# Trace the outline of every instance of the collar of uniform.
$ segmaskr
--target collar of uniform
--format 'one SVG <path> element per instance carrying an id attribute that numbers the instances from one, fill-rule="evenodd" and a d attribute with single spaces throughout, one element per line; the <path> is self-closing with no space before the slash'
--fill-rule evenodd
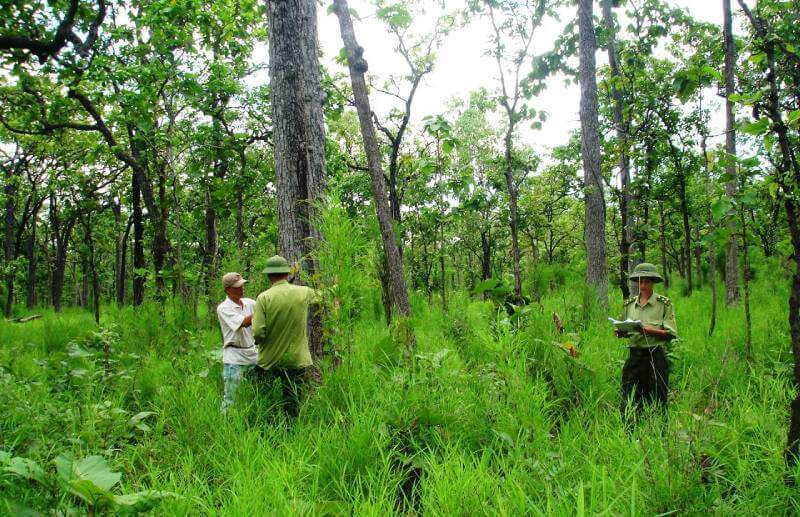
<path id="1" fill-rule="evenodd" d="M 643 305 L 640 304 L 640 296 L 642 295 L 637 295 L 636 298 L 636 306 L 642 307 L 646 307 L 648 305 L 652 305 L 652 303 L 656 296 L 656 292 L 653 292 L 646 303 Z"/>
<path id="2" fill-rule="evenodd" d="M 271 287 L 275 287 L 281 285 L 288 284 L 288 280 L 283 279 L 285 280 L 280 280 L 272 284 Z"/>
<path id="3" fill-rule="evenodd" d="M 244 307 L 244 297 L 239 300 L 242 302 L 241 305 L 233 301 L 230 297 L 226 296 L 225 303 L 232 306 L 241 309 L 245 308 Z"/>

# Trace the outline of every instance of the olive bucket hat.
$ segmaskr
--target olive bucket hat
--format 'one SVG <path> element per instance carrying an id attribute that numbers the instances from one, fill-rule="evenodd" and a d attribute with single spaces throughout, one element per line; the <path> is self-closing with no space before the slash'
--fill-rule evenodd
<path id="1" fill-rule="evenodd" d="M 641 278 L 649 278 L 653 280 L 653 282 L 663 282 L 663 278 L 658 272 L 657 267 L 653 264 L 644 262 L 637 265 L 632 272 L 629 277 L 632 281 Z"/>
<path id="2" fill-rule="evenodd" d="M 267 260 L 265 270 L 264 268 L 263 273 L 268 274 L 276 274 L 289 273 L 291 272 L 291 268 L 288 262 L 284 257 L 277 255 L 271 257 Z"/>

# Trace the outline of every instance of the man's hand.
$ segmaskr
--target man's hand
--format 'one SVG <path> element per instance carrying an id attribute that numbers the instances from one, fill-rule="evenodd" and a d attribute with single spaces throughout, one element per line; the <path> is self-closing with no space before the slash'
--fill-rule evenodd
<path id="1" fill-rule="evenodd" d="M 252 322 L 252 315 L 249 315 L 245 317 L 240 327 L 243 328 L 251 326 Z"/>
<path id="2" fill-rule="evenodd" d="M 657 328 L 650 326 L 644 326 L 643 331 L 642 329 L 642 334 L 660 339 L 668 339 L 671 337 L 670 333 L 665 330 Z"/>

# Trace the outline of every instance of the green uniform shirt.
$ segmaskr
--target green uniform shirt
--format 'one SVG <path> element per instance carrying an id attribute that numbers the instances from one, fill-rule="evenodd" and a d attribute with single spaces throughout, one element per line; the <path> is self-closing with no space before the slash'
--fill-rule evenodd
<path id="1" fill-rule="evenodd" d="M 276 283 L 257 297 L 252 323 L 253 332 L 258 349 L 258 366 L 264 369 L 275 368 L 303 368 L 313 365 L 308 343 L 307 328 L 308 306 L 319 301 L 319 292 L 309 287 L 293 285 L 284 280 Z"/>
<path id="2" fill-rule="evenodd" d="M 649 326 L 669 332 L 673 339 L 678 337 L 674 308 L 669 298 L 654 292 L 644 306 L 640 305 L 638 296 L 632 297 L 625 301 L 622 319 L 640 320 L 645 326 Z M 637 333 L 630 337 L 628 345 L 633 348 L 647 348 L 661 345 L 665 341 Z"/>

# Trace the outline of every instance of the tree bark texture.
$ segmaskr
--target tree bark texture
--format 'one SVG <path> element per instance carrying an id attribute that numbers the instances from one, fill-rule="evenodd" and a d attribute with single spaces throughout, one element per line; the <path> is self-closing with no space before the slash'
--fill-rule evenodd
<path id="1" fill-rule="evenodd" d="M 278 193 L 278 214 L 281 251 L 289 263 L 298 263 L 311 278 L 319 268 L 313 256 L 313 250 L 321 237 L 313 223 L 318 205 L 323 201 L 326 185 L 324 145 L 323 94 L 320 84 L 320 69 L 318 57 L 317 24 L 317 6 L 315 0 L 272 0 L 268 2 L 270 69 L 274 131 L 276 182 Z M 322 353 L 322 324 L 320 311 L 312 309 L 309 325 L 309 343 L 312 354 L 318 358 Z"/>
<path id="2" fill-rule="evenodd" d="M 400 253 L 396 240 L 385 189 L 385 182 L 381 164 L 380 151 L 371 117 L 371 110 L 364 75 L 367 69 L 367 64 L 363 57 L 363 49 L 357 43 L 350 14 L 346 0 L 335 0 L 334 7 L 339 20 L 340 30 L 347 54 L 353 92 L 368 161 L 372 190 L 385 254 L 387 259 L 393 305 L 401 316 L 410 318 L 411 312 Z M 414 346 L 413 334 L 409 345 Z"/>
<path id="3" fill-rule="evenodd" d="M 146 266 L 144 254 L 144 227 L 142 219 L 142 212 L 140 186 L 139 177 L 135 173 L 132 177 L 132 190 L 133 224 L 134 233 L 133 240 L 133 306 L 140 306 L 144 300 L 145 276 L 142 272 Z"/>
<path id="4" fill-rule="evenodd" d="M 27 284 L 26 289 L 26 307 L 29 309 L 34 308 L 37 302 L 36 295 L 37 256 L 36 253 L 36 240 L 37 220 L 39 208 L 37 207 L 32 214 L 28 238 L 26 244 L 26 252 L 28 259 Z"/>
<path id="5" fill-rule="evenodd" d="M 736 231 L 735 208 L 730 209 L 728 226 L 730 235 L 726 253 L 725 273 L 726 295 L 726 302 L 729 306 L 736 303 L 740 296 L 738 284 L 738 236 Z M 736 154 L 736 131 L 735 126 L 734 103 L 728 98 L 725 105 L 726 123 L 726 174 L 729 178 L 725 186 L 726 195 L 731 199 L 735 198 L 737 190 L 737 170 L 733 158 Z M 725 64 L 725 89 L 726 97 L 729 97 L 735 93 L 735 76 L 736 50 L 733 37 L 731 5 L 731 0 L 723 0 Z"/>
<path id="6" fill-rule="evenodd" d="M 598 107 L 595 59 L 596 45 L 592 12 L 593 8 L 593 0 L 578 0 L 578 10 L 580 41 L 580 60 L 579 71 L 581 87 L 580 115 L 581 123 L 581 147 L 584 172 L 585 206 L 585 236 L 587 255 L 587 281 L 596 291 L 602 307 L 608 307 L 608 288 L 605 234 L 605 209 L 604 190 L 601 166 Z"/>
<path id="7" fill-rule="evenodd" d="M 617 86 L 616 82 L 612 81 L 611 91 L 613 102 L 612 112 L 619 146 L 620 207 L 621 226 L 620 243 L 620 287 L 623 299 L 627 299 L 631 293 L 628 277 L 631 269 L 630 258 L 630 252 L 633 233 L 632 228 L 632 220 L 630 212 L 631 199 L 630 184 L 630 162 L 628 154 L 628 128 L 623 115 L 623 102 L 622 93 Z M 612 80 L 621 78 L 616 45 L 616 31 L 612 14 L 612 0 L 603 0 L 601 4 L 603 21 L 608 31 L 608 43 L 607 51 Z"/>

